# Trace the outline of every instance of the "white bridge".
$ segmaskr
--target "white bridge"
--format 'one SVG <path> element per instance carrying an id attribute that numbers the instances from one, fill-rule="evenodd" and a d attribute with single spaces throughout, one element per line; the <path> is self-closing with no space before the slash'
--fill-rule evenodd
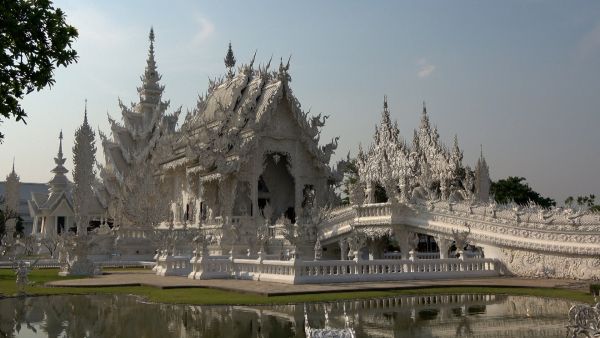
<path id="1" fill-rule="evenodd" d="M 156 257 L 157 265 L 155 269 L 158 275 L 179 275 L 197 279 L 234 278 L 287 283 L 291 284 L 345 282 L 390 281 L 401 280 L 480 277 L 507 275 L 550 278 L 592 279 L 600 277 L 600 215 L 591 213 L 576 213 L 560 210 L 549 210 L 536 207 L 458 203 L 430 201 L 421 203 L 383 203 L 344 207 L 333 210 L 319 228 L 317 236 L 322 256 L 309 254 L 304 246 L 301 258 L 262 253 L 242 258 L 238 255 L 212 256 L 207 251 L 190 256 L 160 255 Z M 435 241 L 435 251 L 417 252 L 418 234 L 432 236 Z M 281 241 L 281 225 L 274 225 L 269 232 L 270 240 Z M 400 252 L 385 252 L 382 244 L 393 242 Z M 476 249 L 476 254 L 461 250 L 467 246 Z"/>
<path id="2" fill-rule="evenodd" d="M 434 237 L 440 250 L 441 258 L 445 258 L 450 244 L 458 232 L 468 234 L 466 240 L 469 244 L 482 248 L 485 257 L 498 259 L 506 268 L 506 272 L 521 276 L 588 279 L 600 277 L 600 214 L 543 209 L 538 207 L 523 207 L 503 205 L 471 204 L 467 202 L 449 203 L 445 201 L 424 201 L 420 203 L 384 203 L 345 207 L 335 210 L 319 232 L 319 239 L 324 247 L 360 234 L 369 238 L 378 238 L 388 235 L 394 235 L 403 253 L 403 259 L 415 247 L 407 238 L 407 234 L 416 233 L 429 235 Z"/>

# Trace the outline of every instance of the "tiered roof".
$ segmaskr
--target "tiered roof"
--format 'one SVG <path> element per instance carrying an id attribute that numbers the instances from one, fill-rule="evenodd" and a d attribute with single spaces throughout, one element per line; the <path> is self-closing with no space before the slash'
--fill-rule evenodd
<path id="1" fill-rule="evenodd" d="M 101 169 L 101 176 L 115 176 L 119 179 L 123 178 L 134 164 L 148 161 L 152 156 L 152 152 L 157 145 L 158 141 L 163 134 L 173 132 L 175 128 L 180 109 L 170 115 L 164 114 L 169 106 L 169 101 L 162 101 L 162 95 L 164 88 L 159 82 L 162 76 L 158 73 L 154 53 L 154 44 L 155 36 L 152 28 L 149 36 L 150 44 L 145 72 L 141 77 L 142 85 L 137 89 L 139 96 L 139 103 L 132 103 L 129 108 L 119 100 L 119 105 L 121 109 L 122 122 L 118 122 L 109 116 L 109 121 L 111 126 L 112 140 L 102 133 L 100 133 L 106 160 L 106 167 Z"/>
<path id="2" fill-rule="evenodd" d="M 162 94 L 165 86 L 160 85 L 161 76 L 158 72 L 154 52 L 154 46 L 155 36 L 152 28 L 149 35 L 150 45 L 145 70 L 141 78 L 142 84 L 137 89 L 139 97 L 139 102 L 133 103 L 128 107 L 119 100 L 119 105 L 121 109 L 121 122 L 116 121 L 112 117 L 108 117 L 111 127 L 112 139 L 101 132 L 99 133 L 103 146 L 106 163 L 105 167 L 100 167 L 100 176 L 103 184 L 97 189 L 101 202 L 106 206 L 110 195 L 115 195 L 123 180 L 136 164 L 147 165 L 153 160 L 154 151 L 159 144 L 159 140 L 165 135 L 174 133 L 180 111 L 180 108 L 172 114 L 165 113 L 169 105 L 169 101 L 162 101 Z"/>
<path id="3" fill-rule="evenodd" d="M 300 139 L 313 156 L 315 165 L 325 170 L 330 170 L 328 165 L 330 158 L 337 146 L 337 139 L 322 147 L 319 146 L 320 129 L 324 124 L 325 119 L 320 116 L 309 118 L 307 112 L 302 111 L 300 104 L 294 96 L 290 87 L 289 61 L 285 64 L 281 62 L 278 71 L 270 71 L 270 61 L 263 67 L 254 68 L 254 56 L 251 62 L 238 68 L 237 74 L 231 73 L 225 78 L 211 81 L 209 90 L 205 95 L 201 95 L 194 110 L 188 113 L 182 126 L 180 134 L 174 145 L 175 153 L 161 162 L 164 169 L 185 166 L 189 172 L 195 172 L 201 175 L 215 177 L 237 171 L 245 160 L 261 135 L 267 133 L 268 122 L 280 104 L 288 105 L 290 113 L 300 132 Z"/>
<path id="4" fill-rule="evenodd" d="M 399 189 L 402 197 L 407 200 L 418 186 L 425 193 L 441 194 L 441 198 L 448 198 L 453 191 L 465 190 L 463 181 L 473 182 L 473 174 L 469 168 L 462 165 L 463 154 L 458 144 L 458 138 L 456 137 L 451 151 L 440 141 L 436 126 L 432 129 L 425 104 L 423 106 L 420 127 L 415 131 L 411 147 L 401 138 L 397 125 L 392 125 L 388 108 L 387 99 L 384 99 L 384 108 L 380 125 L 375 130 L 374 141 L 366 153 L 360 147 L 358 157 L 359 177 L 363 183 L 373 182 L 386 186 L 386 190 L 393 189 Z"/>
<path id="5" fill-rule="evenodd" d="M 64 200 L 72 211 L 71 192 L 72 184 L 65 174 L 69 172 L 64 166 L 66 159 L 63 155 L 62 148 L 62 143 L 63 135 L 61 130 L 59 137 L 59 147 L 57 157 L 53 158 L 56 165 L 51 171 L 55 175 L 48 183 L 49 193 L 41 193 L 33 192 L 29 204 L 30 212 L 32 216 L 36 215 L 45 214 L 53 210 Z"/>

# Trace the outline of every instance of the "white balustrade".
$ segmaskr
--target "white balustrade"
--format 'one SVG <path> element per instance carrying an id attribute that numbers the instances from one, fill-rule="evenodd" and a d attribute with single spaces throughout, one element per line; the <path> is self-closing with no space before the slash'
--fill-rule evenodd
<path id="1" fill-rule="evenodd" d="M 366 218 L 369 217 L 374 217 L 391 216 L 391 203 L 380 203 L 378 204 L 366 204 L 362 206 L 357 208 L 357 216 Z"/>
<path id="2" fill-rule="evenodd" d="M 415 252 L 416 256 L 419 260 L 438 259 L 440 259 L 440 253 L 438 252 Z M 401 259 L 403 255 L 399 252 L 385 252 L 383 255 L 383 259 Z"/>
<path id="3" fill-rule="evenodd" d="M 192 269 L 189 256 L 183 256 L 161 255 L 157 261 L 156 274 L 162 276 L 188 276 Z"/>
<path id="4" fill-rule="evenodd" d="M 388 281 L 422 279 L 438 279 L 495 276 L 499 276 L 499 266 L 495 259 L 440 259 L 412 260 L 390 259 L 356 261 L 352 260 L 332 260 L 310 261 L 291 260 L 287 261 L 256 259 L 236 259 L 213 258 L 208 256 L 197 258 L 192 258 L 191 264 L 194 268 L 189 278 L 201 279 L 224 278 L 231 278 L 297 284 L 344 282 Z"/>

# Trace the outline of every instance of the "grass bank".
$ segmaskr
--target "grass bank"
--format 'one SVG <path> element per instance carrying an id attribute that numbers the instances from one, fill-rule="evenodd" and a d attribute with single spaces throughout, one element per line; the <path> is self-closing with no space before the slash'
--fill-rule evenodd
<path id="1" fill-rule="evenodd" d="M 32 272 L 29 279 L 34 284 L 27 287 L 25 292 L 29 295 L 100 294 L 131 294 L 140 296 L 154 302 L 205 305 L 239 305 L 262 304 L 282 304 L 306 302 L 323 302 L 347 299 L 357 299 L 391 297 L 401 295 L 428 295 L 451 294 L 504 294 L 568 299 L 579 302 L 593 303 L 593 298 L 590 294 L 579 291 L 562 289 L 542 288 L 496 287 L 453 287 L 425 288 L 405 290 L 344 292 L 277 296 L 266 296 L 203 288 L 166 289 L 144 286 L 114 287 L 79 287 L 75 288 L 63 287 L 46 287 L 42 284 L 50 281 L 70 279 L 75 277 L 59 277 L 57 269 L 39 269 Z M 0 269 L 0 296 L 7 297 L 14 296 L 17 292 L 14 272 L 8 269 Z"/>

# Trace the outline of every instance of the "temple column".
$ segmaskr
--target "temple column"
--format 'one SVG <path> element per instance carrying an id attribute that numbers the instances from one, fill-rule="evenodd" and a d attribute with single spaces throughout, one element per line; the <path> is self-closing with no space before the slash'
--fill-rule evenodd
<path id="1" fill-rule="evenodd" d="M 34 216 L 32 230 L 32 234 L 36 234 L 37 232 L 38 220 L 38 216 Z"/>
<path id="2" fill-rule="evenodd" d="M 259 214 L 258 195 L 258 176 L 254 174 L 250 180 L 250 190 L 251 206 L 250 215 L 254 218 L 256 218 L 260 213 Z"/>
<path id="3" fill-rule="evenodd" d="M 372 182 L 367 180 L 365 192 L 366 196 L 366 200 L 365 203 L 370 204 L 368 203 L 373 203 L 375 202 L 375 198 L 374 193 L 375 193 Z"/>
<path id="4" fill-rule="evenodd" d="M 301 212 L 303 199 L 303 181 L 297 176 L 295 177 L 294 178 L 294 182 L 295 198 L 294 205 L 296 217 L 297 218 L 299 217 Z"/>
<path id="5" fill-rule="evenodd" d="M 414 233 L 410 232 L 403 226 L 395 226 L 393 229 L 395 238 L 401 251 L 401 259 L 409 259 L 409 252 L 413 250 L 416 246 L 416 241 Z"/>
<path id="6" fill-rule="evenodd" d="M 339 239 L 340 252 L 341 250 L 341 256 L 340 260 L 347 260 L 348 258 L 348 244 L 346 240 L 345 239 L 341 239 L 340 241 Z"/>
<path id="7" fill-rule="evenodd" d="M 448 251 L 450 247 L 451 242 L 449 239 L 441 237 L 442 236 L 436 236 L 435 239 L 437 245 L 439 249 L 440 255 L 440 259 L 444 259 L 448 258 Z"/>

